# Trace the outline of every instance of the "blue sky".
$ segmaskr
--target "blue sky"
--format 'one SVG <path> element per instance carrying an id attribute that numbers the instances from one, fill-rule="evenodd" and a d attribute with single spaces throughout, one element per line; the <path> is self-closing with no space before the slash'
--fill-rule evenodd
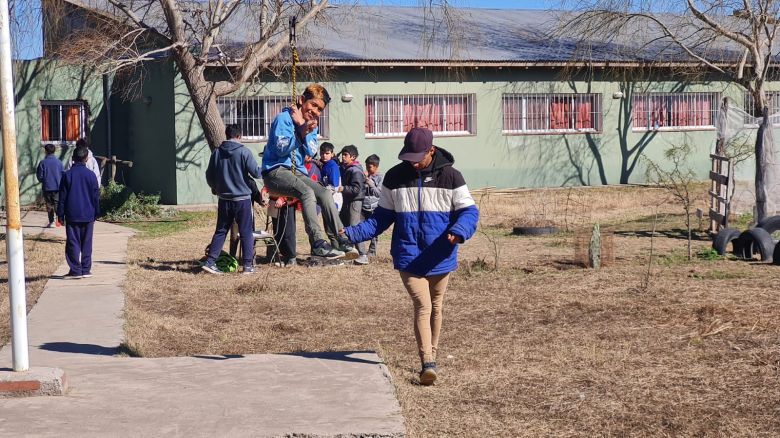
<path id="1" fill-rule="evenodd" d="M 15 50 L 14 57 L 21 59 L 30 59 L 42 56 L 42 37 L 40 17 L 40 0 L 16 0 L 16 4 L 21 6 L 15 12 L 19 20 L 23 22 L 22 26 L 12 26 L 12 37 L 14 41 Z M 560 1 L 502 0 L 449 0 L 450 4 L 457 7 L 494 8 L 501 9 L 547 9 L 560 7 Z M 420 6 L 425 0 L 361 0 L 360 3 L 408 6 Z M 334 0 L 334 3 L 353 3 L 355 0 Z M 433 2 L 440 4 L 440 0 Z"/>

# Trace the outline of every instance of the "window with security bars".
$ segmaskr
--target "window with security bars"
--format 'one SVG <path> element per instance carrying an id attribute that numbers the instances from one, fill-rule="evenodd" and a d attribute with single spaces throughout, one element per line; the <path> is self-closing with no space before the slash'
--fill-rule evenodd
<path id="1" fill-rule="evenodd" d="M 634 94 L 632 100 L 632 126 L 634 131 L 655 130 L 683 130 L 714 129 L 717 118 L 718 106 L 721 94 L 708 92 L 686 92 L 684 93 L 658 93 Z"/>
<path id="2" fill-rule="evenodd" d="M 530 134 L 592 132 L 599 132 L 602 128 L 602 106 L 600 94 L 569 93 L 551 93 L 549 94 L 503 94 L 502 99 L 503 125 L 502 134 Z"/>
<path id="3" fill-rule="evenodd" d="M 41 141 L 45 143 L 73 143 L 86 136 L 86 125 L 87 121 L 86 108 L 84 102 L 78 101 L 41 101 Z"/>
<path id="4" fill-rule="evenodd" d="M 422 127 L 430 129 L 436 135 L 471 135 L 476 134 L 475 104 L 475 94 L 427 94 L 425 95 L 370 95 L 365 97 L 365 131 L 366 137 L 402 137 L 413 127 Z"/>
<path id="5" fill-rule="evenodd" d="M 229 124 L 238 124 L 242 131 L 242 138 L 249 140 L 263 140 L 267 139 L 273 119 L 286 107 L 290 106 L 290 96 L 253 96 L 251 97 L 217 97 L 217 104 L 224 123 Z M 318 126 L 320 138 L 329 138 L 328 110 L 327 106 L 320 115 Z"/>
<path id="6" fill-rule="evenodd" d="M 771 92 L 765 92 L 768 104 L 769 116 L 770 122 L 774 125 L 780 125 L 780 92 L 775 91 Z M 754 104 L 754 97 L 748 92 L 744 92 L 744 108 L 746 113 L 745 118 L 745 124 L 758 126 L 758 122 L 754 119 L 762 116 L 760 112 L 756 111 Z"/>

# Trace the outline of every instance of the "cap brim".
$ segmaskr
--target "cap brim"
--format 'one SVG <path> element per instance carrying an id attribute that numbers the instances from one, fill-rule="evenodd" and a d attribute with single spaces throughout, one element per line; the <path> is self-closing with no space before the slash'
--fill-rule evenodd
<path id="1" fill-rule="evenodd" d="M 417 153 L 411 152 L 403 153 L 399 154 L 398 159 L 403 161 L 418 162 L 422 161 L 422 160 L 428 152 L 426 150 L 425 152 L 421 152 Z"/>

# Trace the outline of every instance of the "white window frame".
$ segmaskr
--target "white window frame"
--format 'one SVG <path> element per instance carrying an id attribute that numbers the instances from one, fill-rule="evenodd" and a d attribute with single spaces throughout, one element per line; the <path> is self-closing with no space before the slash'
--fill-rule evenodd
<path id="1" fill-rule="evenodd" d="M 65 140 L 64 124 L 60 123 L 59 130 L 59 135 L 57 140 L 53 139 L 45 140 L 43 138 L 43 120 L 41 115 L 44 106 L 55 107 L 59 107 L 60 115 L 62 112 L 62 107 L 69 106 L 76 106 L 79 108 L 80 130 L 78 137 L 80 139 L 86 138 L 87 130 L 87 111 L 86 102 L 79 100 L 43 100 L 39 102 L 39 114 L 41 126 L 40 137 L 41 144 L 75 145 L 77 140 Z"/>
<path id="2" fill-rule="evenodd" d="M 633 132 L 638 132 L 659 131 L 659 132 L 670 131 L 668 132 L 715 130 L 715 125 L 720 105 L 721 93 L 717 92 L 682 92 L 660 93 L 652 92 L 654 93 L 636 93 L 632 95 L 631 110 L 631 126 Z M 649 116 L 653 111 L 647 111 L 647 126 L 640 127 L 634 126 L 634 121 L 637 116 L 634 110 L 634 99 L 641 98 L 651 99 L 658 98 L 667 99 L 671 102 L 674 98 L 689 98 L 693 101 L 700 97 L 709 97 L 711 100 L 711 106 L 710 111 L 712 124 L 706 125 L 663 126 L 654 127 L 650 126 L 650 120 Z M 667 115 L 672 118 L 671 112 Z"/>
<path id="3" fill-rule="evenodd" d="M 603 125 L 602 97 L 600 93 L 503 93 L 501 103 L 502 125 L 502 135 L 528 135 L 594 133 L 600 133 Z M 573 104 L 585 99 L 590 99 L 592 107 L 590 112 L 593 128 L 572 128 L 568 129 L 550 128 L 550 102 L 555 99 L 570 99 Z M 541 129 L 528 129 L 528 99 L 544 99 L 546 103 L 544 107 L 545 111 L 543 118 L 546 122 L 546 127 Z M 504 111 L 507 101 L 517 101 L 521 126 L 514 129 L 508 129 L 504 124 L 506 117 Z M 571 115 L 572 126 L 576 126 L 576 110 Z"/>
<path id="4" fill-rule="evenodd" d="M 250 135 L 247 133 L 242 133 L 242 140 L 257 141 L 262 141 L 267 140 L 273 120 L 279 113 L 269 114 L 269 103 L 277 104 L 282 103 L 282 108 L 290 106 L 290 95 L 283 96 L 265 95 L 263 96 L 221 96 L 217 98 L 217 104 L 223 121 L 226 125 L 231 124 L 240 123 L 237 111 L 238 105 L 234 105 L 229 109 L 231 113 L 226 117 L 225 105 L 232 103 L 242 103 L 257 102 L 262 105 L 264 118 L 261 122 L 259 117 L 254 117 L 252 123 L 255 128 L 259 128 L 262 122 L 263 135 Z M 320 115 L 318 127 L 318 139 L 329 139 L 329 113 L 327 105 Z"/>
<path id="5" fill-rule="evenodd" d="M 375 131 L 377 126 L 384 123 L 389 126 L 392 121 L 380 121 L 377 110 L 380 104 L 380 100 L 388 104 L 388 115 L 390 111 L 389 106 L 391 101 L 402 102 L 398 113 L 390 115 L 391 120 L 400 118 L 401 127 L 405 126 L 404 102 L 411 101 L 417 103 L 426 102 L 441 104 L 442 112 L 441 116 L 444 121 L 443 125 L 446 129 L 446 121 L 449 99 L 463 99 L 466 106 L 466 123 L 468 130 L 441 130 L 433 131 L 434 136 L 471 136 L 476 135 L 476 95 L 472 93 L 464 93 L 460 94 L 424 94 L 390 95 L 386 94 L 365 96 L 364 108 L 371 104 L 374 108 L 373 114 Z M 385 138 L 404 137 L 407 132 L 397 131 L 391 131 L 389 129 L 384 132 L 365 132 L 365 138 Z"/>

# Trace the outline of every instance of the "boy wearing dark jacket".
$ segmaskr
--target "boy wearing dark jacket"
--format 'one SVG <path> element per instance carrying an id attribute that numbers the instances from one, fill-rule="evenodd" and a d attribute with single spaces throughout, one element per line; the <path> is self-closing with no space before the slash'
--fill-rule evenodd
<path id="1" fill-rule="evenodd" d="M 247 182 L 248 177 L 260 178 L 261 170 L 250 151 L 238 141 L 241 137 L 241 131 L 239 125 L 227 125 L 226 130 L 227 140 L 212 152 L 206 172 L 207 183 L 218 196 L 217 223 L 206 260 L 202 268 L 206 272 L 216 274 L 222 273 L 216 265 L 216 260 L 222 250 L 226 236 L 233 222 L 238 223 L 242 256 L 243 274 L 250 274 L 254 272 L 254 248 L 252 199 L 252 190 Z"/>
<path id="2" fill-rule="evenodd" d="M 357 225 L 361 220 L 361 213 L 363 201 L 365 197 L 365 173 L 358 159 L 358 150 L 356 146 L 352 145 L 348 145 L 343 147 L 339 154 L 341 158 L 340 172 L 341 180 L 341 186 L 337 189 L 343 194 L 343 203 L 339 214 L 341 221 L 344 225 Z M 357 243 L 358 255 L 354 262 L 355 264 L 364 265 L 368 264 L 368 259 L 366 245 L 364 242 Z"/>
<path id="3" fill-rule="evenodd" d="M 385 176 L 378 206 L 371 217 L 359 224 L 342 230 L 351 242 L 361 242 L 379 235 L 394 223 L 391 252 L 395 269 L 399 270 L 402 281 L 412 299 L 415 316 L 414 329 L 421 363 L 420 384 L 432 385 L 437 377 L 436 355 L 442 320 L 443 297 L 446 290 L 450 273 L 457 268 L 457 245 L 470 238 L 476 230 L 479 214 L 461 173 L 453 167 L 454 159 L 451 153 L 432 145 L 433 133 L 426 128 L 413 128 L 407 134 L 399 158 L 403 162 L 390 169 Z"/>
<path id="4" fill-rule="evenodd" d="M 77 147 L 73 155 L 73 166 L 63 174 L 60 184 L 57 211 L 58 220 L 66 224 L 66 260 L 69 266 L 69 271 L 65 278 L 77 279 L 91 277 L 92 251 L 92 243 L 94 223 L 99 214 L 99 187 L 94 174 L 86 165 L 89 154 L 87 147 Z"/>
<path id="5" fill-rule="evenodd" d="M 51 229 L 55 224 L 55 215 L 58 204 L 58 196 L 62 175 L 64 171 L 62 162 L 54 155 L 56 149 L 53 144 L 46 144 L 44 148 L 46 155 L 44 159 L 40 161 L 37 167 L 36 175 L 38 180 L 42 185 L 42 195 L 45 203 L 48 216 L 48 223 L 46 227 Z M 56 226 L 61 226 L 58 220 Z"/>

